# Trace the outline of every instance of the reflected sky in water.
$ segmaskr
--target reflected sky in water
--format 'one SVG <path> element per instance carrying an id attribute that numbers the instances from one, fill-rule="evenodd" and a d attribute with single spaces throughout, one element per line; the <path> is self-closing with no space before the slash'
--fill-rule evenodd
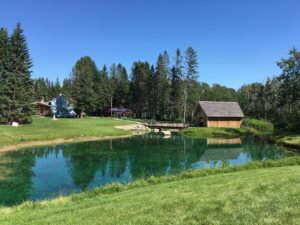
<path id="1" fill-rule="evenodd" d="M 195 139 L 174 135 L 168 139 L 156 134 L 147 134 L 140 136 L 134 136 L 130 138 L 90 142 L 57 145 L 13 151 L 0 154 L 0 203 L 4 205 L 18 204 L 25 200 L 34 200 L 54 197 L 84 190 L 114 182 L 127 183 L 136 179 L 148 177 L 154 175 L 166 175 L 186 170 L 221 166 L 222 164 L 237 165 L 246 163 L 253 160 L 278 159 L 293 155 L 294 154 L 264 141 L 250 138 L 225 140 L 217 139 Z"/>

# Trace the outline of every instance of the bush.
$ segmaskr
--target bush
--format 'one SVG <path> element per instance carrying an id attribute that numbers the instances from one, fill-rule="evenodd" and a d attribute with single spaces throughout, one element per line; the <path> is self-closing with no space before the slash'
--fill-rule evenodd
<path id="1" fill-rule="evenodd" d="M 272 133 L 274 129 L 274 127 L 272 123 L 266 120 L 262 119 L 258 119 L 244 118 L 242 122 L 242 127 L 251 131 L 265 132 Z"/>

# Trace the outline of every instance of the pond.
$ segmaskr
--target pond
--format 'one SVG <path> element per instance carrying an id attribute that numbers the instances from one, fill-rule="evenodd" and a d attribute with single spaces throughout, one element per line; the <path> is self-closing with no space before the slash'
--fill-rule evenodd
<path id="1" fill-rule="evenodd" d="M 278 159 L 293 155 L 293 153 L 261 140 L 249 138 L 239 139 L 196 139 L 175 135 L 166 140 L 162 135 L 150 134 L 134 136 L 129 138 L 100 141 L 65 144 L 32 148 L 0 153 L 0 205 L 11 205 L 18 204 L 23 201 L 50 198 L 61 195 L 77 192 L 110 183 L 115 182 L 127 183 L 136 179 L 148 177 L 154 175 L 166 175 L 190 169 L 216 167 L 225 163 L 231 165 L 243 164 L 253 160 Z"/>

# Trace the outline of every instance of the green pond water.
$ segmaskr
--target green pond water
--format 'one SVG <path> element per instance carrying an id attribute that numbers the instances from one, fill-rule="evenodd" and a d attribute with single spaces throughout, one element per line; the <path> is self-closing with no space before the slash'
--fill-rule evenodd
<path id="1" fill-rule="evenodd" d="M 0 205 L 11 205 L 18 204 L 26 200 L 33 200 L 49 198 L 61 195 L 77 192 L 110 183 L 115 182 L 127 183 L 136 179 L 148 177 L 154 175 L 166 175 L 190 169 L 197 169 L 220 166 L 225 163 L 231 165 L 243 164 L 255 160 L 278 159 L 293 155 L 293 153 L 279 148 L 262 140 L 248 138 L 224 140 L 220 139 L 193 139 L 173 134 L 168 140 L 157 134 L 147 134 L 128 138 L 58 145 L 39 147 L 0 153 Z"/>

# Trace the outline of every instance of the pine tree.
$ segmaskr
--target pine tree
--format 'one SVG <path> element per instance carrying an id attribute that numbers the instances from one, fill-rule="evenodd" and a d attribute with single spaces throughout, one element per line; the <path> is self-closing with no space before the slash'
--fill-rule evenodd
<path id="1" fill-rule="evenodd" d="M 147 87 L 147 92 L 146 90 L 147 95 L 147 99 L 149 99 L 149 108 L 148 112 L 149 116 L 151 119 L 155 119 L 156 118 L 157 108 L 159 100 L 157 94 L 157 84 L 156 73 L 155 69 L 153 65 L 151 65 L 150 73 L 150 77 L 148 79 L 146 87 Z"/>
<path id="2" fill-rule="evenodd" d="M 109 75 L 110 81 L 111 96 L 113 99 L 113 107 L 116 103 L 116 92 L 118 84 L 117 68 L 116 64 L 112 64 L 110 67 Z"/>
<path id="3" fill-rule="evenodd" d="M 72 98 L 74 99 L 75 109 L 76 113 L 82 117 L 83 113 L 87 113 L 89 115 L 93 114 L 97 108 L 96 102 L 97 104 L 97 99 L 95 91 L 95 81 L 98 75 L 98 71 L 96 65 L 90 57 L 86 56 L 78 60 L 75 65 L 73 69 L 72 76 L 73 89 Z"/>
<path id="4" fill-rule="evenodd" d="M 127 72 L 125 68 L 120 64 L 119 63 L 116 70 L 117 78 L 117 83 L 116 88 L 114 94 L 114 105 L 116 106 L 123 107 L 127 107 L 128 105 L 129 86 L 129 82 Z"/>
<path id="5" fill-rule="evenodd" d="M 182 116 L 184 101 L 183 82 L 182 77 L 183 79 L 183 73 L 182 69 L 183 69 L 182 61 L 182 57 L 179 49 L 177 49 L 176 53 L 175 64 L 172 68 L 171 89 L 171 108 L 172 118 L 174 119 L 183 117 Z"/>
<path id="6" fill-rule="evenodd" d="M 9 96 L 11 101 L 10 109 L 9 110 L 8 121 L 11 122 L 15 119 L 21 123 L 27 123 L 32 121 L 30 116 L 34 114 L 33 101 L 33 82 L 31 78 L 31 71 L 32 63 L 24 34 L 20 24 L 18 23 L 12 34 L 10 41 L 11 66 L 10 69 L 12 79 L 10 83 L 10 92 Z"/>
<path id="7" fill-rule="evenodd" d="M 192 120 L 193 116 L 193 112 L 200 97 L 199 87 L 198 78 L 199 78 L 198 67 L 197 54 L 195 50 L 191 47 L 190 47 L 185 51 L 186 57 L 186 73 L 185 84 L 186 82 L 185 88 L 187 95 L 186 106 L 187 104 L 187 113 L 189 120 Z"/>
<path id="8" fill-rule="evenodd" d="M 9 60 L 10 62 L 9 55 L 9 39 L 8 34 L 6 29 L 2 28 L 0 28 L 0 123 L 6 123 L 9 121 L 9 117 L 10 113 L 9 110 L 11 107 L 11 100 L 9 97 L 10 82 L 9 79 Z"/>
<path id="9" fill-rule="evenodd" d="M 169 114 L 170 104 L 170 88 L 168 78 L 169 71 L 168 64 L 168 58 L 166 53 L 163 54 L 165 55 L 159 55 L 156 66 L 156 70 L 157 88 L 157 96 L 158 102 L 157 113 L 158 119 L 166 119 L 168 114 Z"/>
<path id="10" fill-rule="evenodd" d="M 149 117 L 149 95 L 147 92 L 147 86 L 149 81 L 150 73 L 150 66 L 148 62 L 142 62 L 138 61 L 140 62 L 134 62 L 132 68 L 132 77 L 130 85 L 130 102 L 131 108 L 135 113 L 137 117 L 141 118 L 145 118 Z"/>
<path id="11" fill-rule="evenodd" d="M 99 106 L 101 110 L 101 114 L 104 115 L 108 112 L 108 110 L 111 106 L 112 89 L 110 85 L 110 82 L 108 73 L 106 65 L 104 65 L 102 70 L 101 71 L 101 86 L 100 99 Z"/>

